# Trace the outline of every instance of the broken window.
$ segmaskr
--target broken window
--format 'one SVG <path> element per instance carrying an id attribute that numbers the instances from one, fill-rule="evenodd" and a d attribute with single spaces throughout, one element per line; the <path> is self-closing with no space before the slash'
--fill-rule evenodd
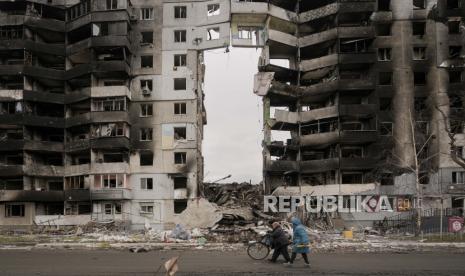
<path id="1" fill-rule="evenodd" d="M 378 11 L 389 11 L 391 10 L 390 6 L 391 2 L 390 0 L 378 0 Z"/>
<path id="2" fill-rule="evenodd" d="M 391 122 L 381 122 L 380 125 L 380 129 L 379 131 L 381 136 L 392 136 L 393 134 L 393 123 Z"/>
<path id="3" fill-rule="evenodd" d="M 24 217 L 25 215 L 25 205 L 23 204 L 6 204 L 5 207 L 5 217 Z"/>
<path id="4" fill-rule="evenodd" d="M 182 19 L 187 17 L 187 7 L 185 6 L 175 6 L 174 9 L 174 18 L 178 19 Z"/>
<path id="5" fill-rule="evenodd" d="M 142 190 L 153 190 L 153 179 L 151 178 L 141 178 L 140 181 L 140 185 Z"/>
<path id="6" fill-rule="evenodd" d="M 174 127 L 174 139 L 177 140 L 185 140 L 186 138 L 186 127 Z"/>
<path id="7" fill-rule="evenodd" d="M 18 154 L 16 155 L 3 155 L 5 156 L 5 160 L 7 165 L 22 165 L 23 163 L 23 156 L 22 154 Z"/>
<path id="8" fill-rule="evenodd" d="M 414 85 L 417 86 L 422 86 L 426 85 L 426 72 L 414 72 Z"/>
<path id="9" fill-rule="evenodd" d="M 109 24 L 111 23 L 105 22 L 101 22 L 99 23 L 93 23 L 92 26 L 92 36 L 108 36 L 109 34 Z"/>
<path id="10" fill-rule="evenodd" d="M 456 172 L 452 172 L 452 184 L 465 184 L 465 172 L 463 171 L 454 171 Z"/>
<path id="11" fill-rule="evenodd" d="M 207 31 L 207 40 L 216 40 L 220 38 L 220 28 L 218 27 L 214 27 L 216 28 L 208 28 Z"/>
<path id="12" fill-rule="evenodd" d="M 186 103 L 174 103 L 174 114 L 177 115 L 182 115 L 186 114 Z"/>
<path id="13" fill-rule="evenodd" d="M 174 163 L 177 164 L 186 164 L 187 160 L 186 161 L 187 156 L 187 153 L 185 152 L 175 152 L 174 155 Z"/>
<path id="14" fill-rule="evenodd" d="M 49 190 L 54 191 L 62 191 L 64 186 L 63 187 L 63 182 L 61 181 L 50 181 L 52 182 L 48 182 L 48 186 Z"/>
<path id="15" fill-rule="evenodd" d="M 141 68 L 153 68 L 153 56 L 151 55 L 144 55 L 146 56 L 141 56 Z"/>
<path id="16" fill-rule="evenodd" d="M 461 56 L 462 48 L 462 46 L 449 46 L 449 57 L 452 58 L 457 58 Z"/>
<path id="17" fill-rule="evenodd" d="M 152 141 L 152 137 L 153 129 L 151 128 L 141 128 L 140 131 L 140 141 Z"/>
<path id="18" fill-rule="evenodd" d="M 143 92 L 144 92 L 145 89 L 147 92 L 151 92 L 153 88 L 153 81 L 150 79 L 146 80 L 148 79 L 144 79 L 140 80 L 140 86 Z"/>
<path id="19" fill-rule="evenodd" d="M 140 161 L 140 166 L 152 166 L 153 164 L 153 152 L 147 152 L 143 151 L 139 153 Z"/>
<path id="20" fill-rule="evenodd" d="M 378 84 L 381 85 L 392 85 L 392 72 L 379 72 L 378 79 Z"/>
<path id="21" fill-rule="evenodd" d="M 459 9 L 461 5 L 460 4 L 460 0 L 447 0 L 447 9 Z"/>
<path id="22" fill-rule="evenodd" d="M 23 37 L 23 26 L 21 25 L 17 26 L 16 25 L 12 26 L 1 26 L 0 29 L 0 40 L 5 40 L 22 39 Z"/>
<path id="23" fill-rule="evenodd" d="M 143 20 L 153 20 L 154 13 L 153 8 L 141 8 L 140 19 Z"/>
<path id="24" fill-rule="evenodd" d="M 153 104 L 140 104 L 140 117 L 148 117 L 153 116 Z"/>
<path id="25" fill-rule="evenodd" d="M 119 163 L 124 162 L 124 155 L 121 153 L 104 153 L 103 156 L 103 162 L 106 163 Z M 97 161 L 100 162 L 101 159 Z"/>
<path id="26" fill-rule="evenodd" d="M 0 101 L 0 114 L 18 114 L 23 112 L 23 103 L 21 102 L 5 102 L 1 103 Z"/>
<path id="27" fill-rule="evenodd" d="M 450 71 L 449 74 L 449 82 L 452 83 L 461 83 L 462 81 L 462 71 Z"/>
<path id="28" fill-rule="evenodd" d="M 380 104 L 380 110 L 383 111 L 388 111 L 392 110 L 392 98 L 388 97 L 381 97 L 379 98 Z"/>
<path id="29" fill-rule="evenodd" d="M 24 185 L 22 177 L 18 179 L 9 179 L 1 181 L 0 182 L 0 190 L 22 190 L 24 189 Z"/>
<path id="30" fill-rule="evenodd" d="M 363 184 L 363 173 L 361 172 L 342 172 L 342 184 Z"/>
<path id="31" fill-rule="evenodd" d="M 85 187 L 85 185 L 88 180 L 88 176 L 74 176 L 70 177 L 66 177 L 65 179 L 65 182 L 67 189 L 84 189 Z"/>
<path id="32" fill-rule="evenodd" d="M 344 158 L 359 158 L 363 157 L 363 148 L 361 147 L 342 147 L 341 150 L 341 157 Z"/>
<path id="33" fill-rule="evenodd" d="M 413 0 L 413 8 L 416 9 L 425 9 L 426 4 L 425 1 L 426 0 Z"/>
<path id="34" fill-rule="evenodd" d="M 94 137 L 108 137 L 125 136 L 126 133 L 125 128 L 125 124 L 123 123 L 109 123 L 105 124 L 100 124 L 95 127 L 95 130 L 93 134 Z"/>
<path id="35" fill-rule="evenodd" d="M 92 107 L 93 107 L 92 111 L 122 111 L 126 110 L 126 98 L 124 97 L 119 97 L 115 98 L 105 98 L 107 99 L 96 98 L 92 100 Z"/>
<path id="36" fill-rule="evenodd" d="M 174 189 L 186 189 L 187 187 L 187 178 L 185 177 L 174 177 L 173 179 Z"/>
<path id="37" fill-rule="evenodd" d="M 145 203 L 141 202 L 140 205 L 140 214 L 154 215 L 154 207 L 153 203 Z"/>
<path id="38" fill-rule="evenodd" d="M 174 90 L 186 90 L 186 78 L 174 78 Z"/>
<path id="39" fill-rule="evenodd" d="M 153 32 L 141 32 L 141 44 L 152 44 L 153 42 Z"/>
<path id="40" fill-rule="evenodd" d="M 391 48 L 379 48 L 378 51 L 378 60 L 381 61 L 390 61 L 391 59 Z"/>
<path id="41" fill-rule="evenodd" d="M 174 200 L 174 212 L 175 214 L 179 214 L 183 212 L 187 207 L 187 200 Z"/>
<path id="42" fill-rule="evenodd" d="M 177 43 L 181 43 L 186 42 L 186 30 L 175 30 L 174 33 L 174 42 Z"/>
<path id="43" fill-rule="evenodd" d="M 412 22 L 412 34 L 415 36 L 421 36 L 425 35 L 426 23 L 424 22 Z"/>
<path id="44" fill-rule="evenodd" d="M 220 4 L 210 4 L 208 5 L 207 6 L 207 16 L 212 16 L 219 15 L 220 13 Z"/>
<path id="45" fill-rule="evenodd" d="M 464 122 L 461 120 L 457 120 L 451 119 L 449 120 L 450 126 L 450 128 L 451 132 L 456 134 L 459 133 L 463 133 L 464 131 Z"/>
<path id="46" fill-rule="evenodd" d="M 391 28 L 392 24 L 390 23 L 381 23 L 376 25 L 376 32 L 377 36 L 391 36 Z"/>
<path id="47" fill-rule="evenodd" d="M 419 172 L 418 179 L 420 184 L 426 185 L 429 184 L 429 176 L 428 172 L 421 171 L 423 172 Z"/>
<path id="48" fill-rule="evenodd" d="M 106 0 L 106 10 L 114 10 L 118 8 L 118 0 Z"/>
<path id="49" fill-rule="evenodd" d="M 425 60 L 426 58 L 426 47 L 413 47 L 413 60 Z"/>
<path id="50" fill-rule="evenodd" d="M 103 175 L 95 175 L 95 182 L 97 183 L 99 182 L 103 184 L 103 188 L 108 188 L 106 189 L 115 188 L 121 188 L 123 187 L 124 175 L 112 174 L 107 174 Z"/>
<path id="51" fill-rule="evenodd" d="M 340 43 L 340 52 L 343 53 L 357 53 L 366 52 L 368 47 L 368 44 L 366 39 L 342 39 Z"/>
<path id="52" fill-rule="evenodd" d="M 448 26 L 449 34 L 460 34 L 461 30 L 460 29 L 460 25 L 461 25 L 460 21 L 456 20 L 452 21 L 448 21 Z"/>
<path id="53" fill-rule="evenodd" d="M 182 67 L 186 66 L 186 62 L 187 56 L 186 54 L 175 54 L 174 57 L 174 67 Z"/>

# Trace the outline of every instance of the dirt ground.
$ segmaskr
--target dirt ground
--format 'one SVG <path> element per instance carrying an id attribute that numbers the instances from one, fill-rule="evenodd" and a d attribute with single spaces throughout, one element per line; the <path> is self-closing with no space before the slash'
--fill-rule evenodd
<path id="1" fill-rule="evenodd" d="M 108 250 L 40 250 L 36 249 L 28 250 L 10 249 L 0 251 L 0 275 L 112 275 L 116 276 L 125 275 L 166 275 L 161 267 L 162 263 L 172 256 L 180 256 L 179 263 L 179 272 L 175 275 L 321 275 L 465 275 L 465 254 L 441 253 L 405 253 L 401 254 L 391 253 L 316 253 L 311 255 L 312 268 L 305 268 L 301 259 L 297 260 L 293 267 L 286 267 L 281 264 L 270 264 L 265 261 L 255 261 L 249 258 L 245 252 L 230 251 L 226 252 L 218 251 L 192 250 L 162 250 L 143 253 L 132 253 L 128 251 Z"/>

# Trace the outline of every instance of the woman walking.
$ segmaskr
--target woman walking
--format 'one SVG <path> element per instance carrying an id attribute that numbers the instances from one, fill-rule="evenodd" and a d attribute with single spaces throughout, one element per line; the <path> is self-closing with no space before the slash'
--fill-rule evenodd
<path id="1" fill-rule="evenodd" d="M 309 243 L 310 241 L 308 235 L 304 226 L 299 219 L 294 217 L 291 221 L 293 225 L 293 233 L 292 252 L 291 259 L 288 265 L 292 265 L 296 258 L 297 254 L 301 254 L 305 262 L 306 266 L 310 266 L 307 253 L 308 254 L 310 250 L 309 247 Z"/>

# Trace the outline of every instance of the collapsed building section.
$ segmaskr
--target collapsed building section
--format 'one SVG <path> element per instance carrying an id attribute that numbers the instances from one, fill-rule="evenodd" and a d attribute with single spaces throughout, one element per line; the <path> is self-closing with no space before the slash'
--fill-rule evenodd
<path id="1" fill-rule="evenodd" d="M 441 113 L 448 114 L 450 107 L 462 109 L 464 88 L 463 71 L 463 53 L 465 2 L 457 0 L 419 1 L 391 0 L 258 1 L 232 1 L 232 41 L 234 46 L 249 47 L 263 47 L 255 82 L 254 92 L 263 98 L 264 141 L 263 148 L 264 188 L 267 194 L 358 195 L 388 195 L 396 212 L 408 209 L 422 197 L 424 206 L 438 206 L 441 197 L 451 207 L 463 207 L 463 181 L 457 178 L 464 173 L 462 167 L 452 161 L 450 140 L 445 130 Z M 460 147 L 463 134 L 461 129 L 454 134 Z M 456 107 L 449 104 L 452 97 L 459 98 Z M 346 208 L 350 203 L 348 199 L 343 201 Z M 381 219 L 388 214 L 380 212 Z"/>

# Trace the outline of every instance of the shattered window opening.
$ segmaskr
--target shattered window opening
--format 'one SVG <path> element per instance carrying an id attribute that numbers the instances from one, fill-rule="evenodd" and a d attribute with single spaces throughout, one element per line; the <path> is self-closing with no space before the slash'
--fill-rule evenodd
<path id="1" fill-rule="evenodd" d="M 153 104 L 140 104 L 140 117 L 148 117 L 153 116 Z"/>
<path id="2" fill-rule="evenodd" d="M 5 217 L 24 217 L 25 215 L 25 205 L 23 204 L 6 204 L 5 207 Z"/>
<path id="3" fill-rule="evenodd" d="M 342 172 L 341 178 L 342 182 L 342 184 L 364 184 L 364 180 L 363 173 L 361 172 Z"/>
<path id="4" fill-rule="evenodd" d="M 187 207 L 187 200 L 174 200 L 174 212 L 175 214 L 179 214 L 183 212 Z"/>
<path id="5" fill-rule="evenodd" d="M 146 90 L 151 91 L 153 90 L 153 80 L 150 79 L 146 80 L 142 79 L 144 80 L 140 80 L 140 86 L 142 90 Z"/>
<path id="6" fill-rule="evenodd" d="M 183 115 L 187 114 L 186 111 L 186 105 L 187 107 L 186 103 L 174 103 L 174 114 L 177 115 Z"/>
<path id="7" fill-rule="evenodd" d="M 174 57 L 174 66 L 177 67 L 185 67 L 186 65 L 187 55 L 185 54 L 175 54 Z"/>
<path id="8" fill-rule="evenodd" d="M 460 34 L 461 32 L 461 21 L 457 20 L 450 20 L 452 21 L 448 21 L 448 26 L 449 34 Z"/>
<path id="9" fill-rule="evenodd" d="M 153 68 L 153 55 L 143 55 L 145 56 L 141 56 L 141 68 Z"/>
<path id="10" fill-rule="evenodd" d="M 174 163 L 177 164 L 186 164 L 187 160 L 186 161 L 187 156 L 187 153 L 185 152 L 175 152 L 174 155 Z"/>
<path id="11" fill-rule="evenodd" d="M 426 60 L 426 47 L 413 47 L 413 60 Z"/>
<path id="12" fill-rule="evenodd" d="M 186 90 L 187 81 L 186 78 L 174 78 L 174 90 Z"/>
<path id="13" fill-rule="evenodd" d="M 425 32 L 426 27 L 426 23 L 424 22 L 412 22 L 412 35 L 417 36 L 424 36 L 426 31 Z"/>
<path id="14" fill-rule="evenodd" d="M 379 36 L 391 36 L 391 30 L 392 24 L 390 23 L 383 23 L 381 24 L 377 24 L 376 27 L 376 34 Z"/>
<path id="15" fill-rule="evenodd" d="M 459 9 L 461 7 L 461 3 L 460 0 L 447 0 L 447 9 Z"/>
<path id="16" fill-rule="evenodd" d="M 378 79 L 378 84 L 381 85 L 392 85 L 392 72 L 379 72 Z"/>
<path id="17" fill-rule="evenodd" d="M 391 5 L 391 1 L 389 0 L 378 0 L 378 11 L 389 11 L 391 10 L 390 3 Z"/>
<path id="18" fill-rule="evenodd" d="M 153 190 L 153 178 L 141 178 L 140 181 L 140 186 L 142 190 Z"/>
<path id="19" fill-rule="evenodd" d="M 139 155 L 140 166 L 153 166 L 153 156 L 154 158 L 153 152 L 140 152 Z"/>
<path id="20" fill-rule="evenodd" d="M 153 32 L 141 32 L 141 44 L 153 44 Z"/>
<path id="21" fill-rule="evenodd" d="M 208 41 L 212 40 L 216 40 L 220 38 L 220 31 L 219 27 L 214 27 L 216 28 L 208 28 L 207 31 L 207 39 Z"/>
<path id="22" fill-rule="evenodd" d="M 462 50 L 462 46 L 449 46 L 449 58 L 456 58 L 461 56 Z"/>
<path id="23" fill-rule="evenodd" d="M 220 4 L 210 4 L 208 5 L 207 6 L 207 16 L 212 16 L 219 15 L 220 13 Z"/>
<path id="24" fill-rule="evenodd" d="M 381 61 L 390 61 L 391 59 L 391 48 L 379 48 L 378 51 L 378 60 Z"/>
<path id="25" fill-rule="evenodd" d="M 187 177 L 174 177 L 173 180 L 174 189 L 186 189 L 187 187 Z"/>
<path id="26" fill-rule="evenodd" d="M 141 201 L 140 206 L 140 214 L 154 215 L 154 207 L 153 203 L 142 203 Z"/>
<path id="27" fill-rule="evenodd" d="M 153 129 L 151 128 L 141 128 L 140 131 L 140 141 L 152 141 L 152 137 Z"/>
<path id="28" fill-rule="evenodd" d="M 183 19 L 187 18 L 187 7 L 185 6 L 175 6 L 174 9 L 174 18 L 179 19 Z"/>
<path id="29" fill-rule="evenodd" d="M 393 134 L 393 122 L 381 122 L 380 125 L 380 135 L 383 136 L 392 136 Z"/>
<path id="30" fill-rule="evenodd" d="M 461 83 L 463 81 L 462 72 L 463 71 L 450 71 L 449 74 L 449 83 Z"/>
<path id="31" fill-rule="evenodd" d="M 177 140 L 186 140 L 186 127 L 174 127 L 174 139 Z"/>
<path id="32" fill-rule="evenodd" d="M 413 0 L 413 8 L 416 10 L 421 9 L 425 9 L 426 5 L 425 0 Z"/>
<path id="33" fill-rule="evenodd" d="M 153 20 L 154 13 L 153 8 L 141 8 L 140 13 L 140 20 Z"/>
<path id="34" fill-rule="evenodd" d="M 414 72 L 414 85 L 417 86 L 422 86 L 426 85 L 426 72 Z"/>
<path id="35" fill-rule="evenodd" d="M 186 34 L 187 34 L 186 30 L 175 30 L 174 33 L 174 42 L 177 43 L 185 43 L 186 41 Z"/>

